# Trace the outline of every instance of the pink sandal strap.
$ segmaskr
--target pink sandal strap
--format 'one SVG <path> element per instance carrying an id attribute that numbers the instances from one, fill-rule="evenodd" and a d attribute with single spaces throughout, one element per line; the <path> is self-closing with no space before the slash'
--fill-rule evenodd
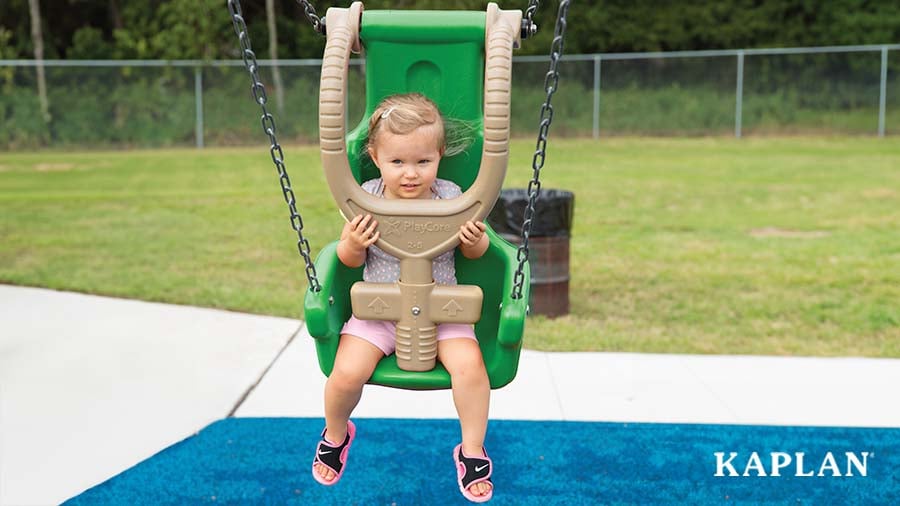
<path id="1" fill-rule="evenodd" d="M 472 485 L 479 483 L 485 482 L 493 485 L 490 478 L 492 474 L 492 461 L 485 452 L 484 457 L 470 457 L 464 454 L 462 450 L 461 444 L 454 449 L 454 460 L 457 466 L 457 479 L 460 490 L 466 499 L 475 502 L 485 502 L 492 497 L 493 489 L 483 496 L 477 496 L 469 490 Z"/>
<path id="2" fill-rule="evenodd" d="M 331 485 L 337 482 L 341 477 L 345 468 L 349 449 L 355 436 L 355 427 L 352 422 L 348 422 L 348 430 L 343 442 L 339 445 L 335 445 L 324 438 L 327 430 L 323 430 L 320 441 L 317 447 L 313 462 L 313 477 L 320 483 L 327 485 Z M 319 464 L 324 466 L 334 472 L 336 476 L 330 481 L 326 481 L 315 469 L 315 464 Z"/>

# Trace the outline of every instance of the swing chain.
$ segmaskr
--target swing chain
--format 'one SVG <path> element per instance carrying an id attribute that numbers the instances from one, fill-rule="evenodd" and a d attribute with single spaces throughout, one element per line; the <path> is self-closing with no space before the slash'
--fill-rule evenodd
<path id="1" fill-rule="evenodd" d="M 529 4 L 525 11 L 522 21 L 521 36 L 522 39 L 526 39 L 535 35 L 538 28 L 532 19 L 539 6 L 539 0 L 529 0 Z"/>
<path id="2" fill-rule="evenodd" d="M 567 25 L 566 18 L 570 0 L 561 0 L 559 6 L 552 44 L 550 52 L 550 67 L 545 77 L 544 86 L 546 94 L 546 101 L 541 105 L 539 129 L 536 147 L 532 162 L 533 176 L 528 186 L 528 204 L 525 211 L 522 229 L 522 241 L 517 252 L 518 266 L 514 276 L 512 298 L 517 299 L 521 298 L 524 279 L 524 265 L 529 256 L 529 238 L 532 230 L 536 201 L 540 194 L 540 171 L 545 162 L 547 142 L 550 127 L 553 117 L 553 108 L 551 104 L 551 99 L 557 88 L 559 76 L 558 67 L 563 51 L 565 30 Z"/>
<path id="3" fill-rule="evenodd" d="M 317 14 L 315 9 L 308 0 L 296 0 L 299 5 L 303 8 L 306 17 L 316 32 L 323 36 L 326 35 L 326 29 L 325 20 L 320 18 Z"/>
<path id="4" fill-rule="evenodd" d="M 247 28 L 244 21 L 239 0 L 228 0 L 228 7 L 231 14 L 234 28 L 240 43 L 243 61 L 252 81 L 251 91 L 255 100 L 260 106 L 262 111 L 261 122 L 264 133 L 268 136 L 270 143 L 270 155 L 278 173 L 282 191 L 290 212 L 290 219 L 292 227 L 296 232 L 298 237 L 297 246 L 299 252 L 305 261 L 306 271 L 310 289 L 314 292 L 319 292 L 321 288 L 311 256 L 309 243 L 303 234 L 303 220 L 296 206 L 296 200 L 284 162 L 284 154 L 276 136 L 276 128 L 273 115 L 267 111 L 266 105 L 268 101 L 265 89 L 258 75 L 258 66 L 255 55 L 251 47 Z"/>

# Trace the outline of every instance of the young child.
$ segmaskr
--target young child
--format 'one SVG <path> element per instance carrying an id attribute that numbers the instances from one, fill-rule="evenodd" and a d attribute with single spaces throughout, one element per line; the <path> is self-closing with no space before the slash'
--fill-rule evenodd
<path id="1" fill-rule="evenodd" d="M 438 165 L 446 147 L 444 120 L 435 104 L 419 93 L 389 96 L 376 109 L 369 122 L 368 153 L 382 177 L 364 182 L 362 189 L 388 199 L 450 199 L 461 195 L 461 189 L 452 182 L 437 178 Z M 333 370 L 326 383 L 324 395 L 326 425 L 313 462 L 312 475 L 321 484 L 332 485 L 341 479 L 356 429 L 349 418 L 360 399 L 362 390 L 381 358 L 394 352 L 395 322 L 363 321 L 351 316 L 342 330 Z M 441 323 L 438 327 L 438 358 L 450 374 L 454 403 L 460 419 L 462 442 L 454 451 L 459 488 L 469 501 L 484 502 L 492 498 L 491 463 L 483 446 L 487 426 L 490 395 L 490 386 L 480 349 L 471 325 Z M 337 249 L 339 260 L 351 268 L 365 264 L 363 279 L 369 282 L 396 282 L 399 277 L 399 260 L 375 246 L 379 234 L 377 221 L 368 215 L 356 217 L 344 226 Z M 460 251 L 468 258 L 480 258 L 490 244 L 483 223 L 469 221 L 459 229 Z M 433 278 L 437 284 L 456 284 L 453 250 L 448 251 L 433 260 Z"/>

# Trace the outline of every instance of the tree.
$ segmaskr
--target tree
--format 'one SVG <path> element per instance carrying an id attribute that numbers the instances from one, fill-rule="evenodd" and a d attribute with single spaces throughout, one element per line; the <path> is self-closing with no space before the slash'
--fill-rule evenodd
<path id="1" fill-rule="evenodd" d="M 43 63 L 44 53 L 42 30 L 42 20 L 40 12 L 40 8 L 38 0 L 29 0 L 29 10 L 30 14 L 32 39 L 34 47 L 34 57 L 37 63 L 36 68 L 39 99 L 41 111 L 45 123 L 49 123 L 51 120 L 47 95 L 45 72 Z"/>
<path id="2" fill-rule="evenodd" d="M 267 20 L 269 35 L 269 49 L 270 57 L 273 61 L 272 69 L 274 85 L 276 96 L 276 107 L 279 114 L 284 114 L 284 96 L 280 70 L 277 64 L 278 53 L 277 34 L 274 0 L 266 0 L 266 6 Z"/>

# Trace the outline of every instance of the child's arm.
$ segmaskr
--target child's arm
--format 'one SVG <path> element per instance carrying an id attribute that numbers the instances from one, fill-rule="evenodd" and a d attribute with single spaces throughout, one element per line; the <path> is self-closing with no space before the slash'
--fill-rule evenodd
<path id="1" fill-rule="evenodd" d="M 341 234 L 341 238 L 337 246 L 337 253 L 338 257 L 343 264 L 352 268 L 359 267 L 365 263 L 367 248 L 376 242 L 379 236 L 380 232 L 374 230 L 379 223 L 368 214 L 364 216 L 358 215 L 349 222 L 345 224 Z"/>
<path id="2" fill-rule="evenodd" d="M 489 245 L 489 238 L 485 233 L 486 227 L 483 222 L 477 222 L 467 221 L 460 229 L 459 236 L 461 243 L 459 247 L 465 257 L 471 259 L 476 259 L 481 257 L 485 252 Z"/>

